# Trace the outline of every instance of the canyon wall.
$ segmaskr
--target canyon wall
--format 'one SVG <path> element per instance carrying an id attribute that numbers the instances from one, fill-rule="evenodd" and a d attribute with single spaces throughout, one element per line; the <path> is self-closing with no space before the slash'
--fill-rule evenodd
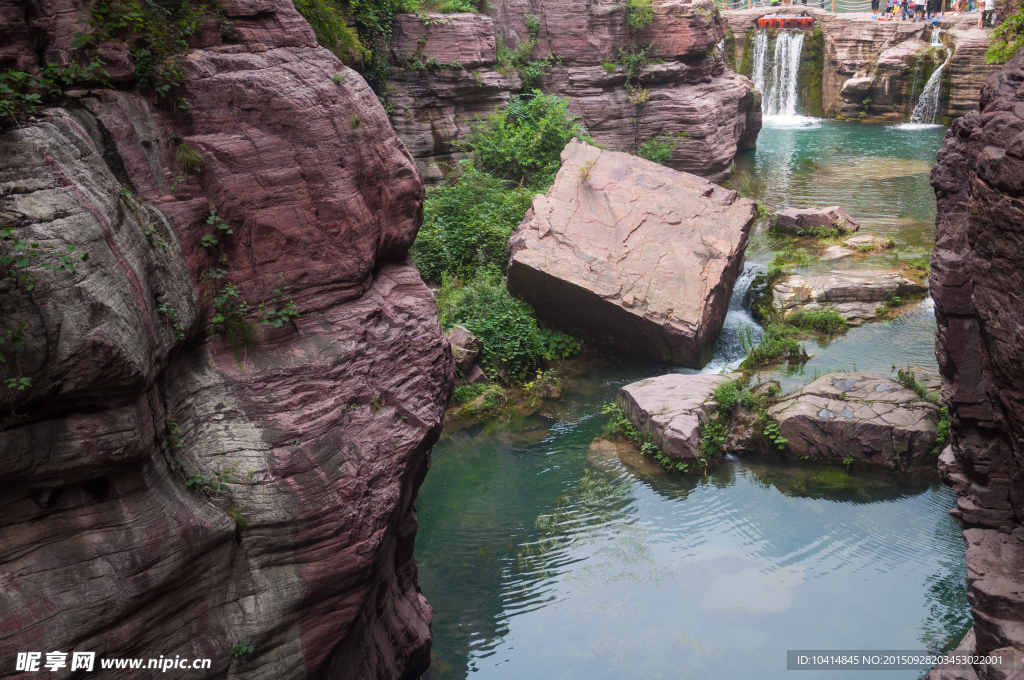
<path id="1" fill-rule="evenodd" d="M 873 122 L 893 123 L 908 120 L 916 101 L 932 72 L 946 60 L 946 48 L 952 49 L 952 56 L 943 72 L 938 121 L 947 121 L 966 114 L 975 107 L 982 83 L 999 68 L 985 63 L 984 56 L 992 30 L 977 29 L 977 15 L 941 19 L 939 23 L 942 46 L 931 45 L 933 27 L 923 22 L 881 21 L 867 17 L 832 14 L 819 9 L 794 6 L 725 12 L 729 27 L 730 63 L 738 72 L 750 76 L 752 35 L 761 16 L 776 12 L 796 14 L 805 13 L 815 18 L 823 43 L 820 54 L 807 55 L 801 71 L 809 71 L 812 82 L 801 88 L 801 105 L 809 115 L 839 116 Z"/>
<path id="2" fill-rule="evenodd" d="M 195 36 L 178 93 L 188 108 L 142 96 L 133 87 L 134 69 L 124 43 L 101 46 L 120 88 L 67 91 L 63 105 L 0 131 L 0 224 L 21 239 L 90 253 L 71 273 L 34 269 L 35 289 L 6 276 L 0 282 L 1 331 L 23 322 L 26 342 L 0 365 L 0 379 L 30 380 L 24 390 L 0 386 L 0 677 L 12 677 L 16 652 L 91 651 L 102 657 L 209 657 L 213 667 L 189 677 L 396 679 L 418 677 L 429 662 L 431 610 L 419 590 L 413 551 L 416 523 L 415 500 L 455 377 L 451 351 L 439 327 L 433 298 L 407 256 L 422 217 L 423 185 L 415 164 L 365 81 L 322 47 L 289 0 L 235 0 L 222 4 L 238 38 L 226 45 L 216 27 Z M 71 0 L 16 1 L 0 12 L 0 66 L 35 71 L 41 62 L 67 60 L 84 6 Z M 254 325 L 259 302 L 280 310 L 286 297 L 301 316 L 276 325 Z M 204 165 L 191 176 L 179 162 L 180 142 L 201 153 Z M 208 335 L 212 317 L 226 313 L 234 341 Z M 131 671 L 105 671 L 105 677 L 134 677 Z M 217 218 L 234 232 L 214 231 Z M 219 244 L 200 243 L 213 233 Z"/>
<path id="3" fill-rule="evenodd" d="M 653 22 L 638 35 L 640 43 L 652 43 L 647 55 L 651 62 L 640 71 L 639 83 L 650 95 L 642 106 L 631 101 L 623 59 L 631 44 L 624 6 L 616 0 L 601 0 L 583 5 L 565 0 L 497 0 L 489 9 L 490 15 L 405 15 L 397 17 L 392 48 L 392 122 L 428 180 L 440 180 L 448 165 L 465 156 L 460 147 L 477 116 L 485 117 L 523 88 L 523 69 L 515 69 L 499 59 L 498 44 L 509 50 L 526 44 L 534 65 L 547 58 L 549 67 L 530 74 L 527 85 L 569 99 L 571 109 L 596 142 L 612 150 L 633 152 L 638 144 L 657 135 L 675 135 L 676 149 L 666 165 L 720 182 L 731 174 L 736 151 L 753 148 L 761 125 L 760 104 L 750 81 L 729 69 L 716 46 L 726 33 L 717 8 L 707 0 L 684 2 L 673 0 L 655 4 Z"/>
<path id="4" fill-rule="evenodd" d="M 942 376 L 942 396 L 951 416 L 950 444 L 940 456 L 940 471 L 960 496 L 952 514 L 964 529 L 967 550 L 968 596 L 975 624 L 960 648 L 982 654 L 1010 648 L 1024 653 L 1024 506 L 1024 371 L 1024 271 L 1024 116 L 1024 54 L 1020 54 L 984 85 L 976 111 L 954 121 L 944 140 L 930 179 L 938 200 L 936 243 L 931 262 L 930 284 L 938 324 L 936 352 Z M 929 676 L 934 680 L 1006 677 L 986 666 L 967 670 L 937 669 Z"/>

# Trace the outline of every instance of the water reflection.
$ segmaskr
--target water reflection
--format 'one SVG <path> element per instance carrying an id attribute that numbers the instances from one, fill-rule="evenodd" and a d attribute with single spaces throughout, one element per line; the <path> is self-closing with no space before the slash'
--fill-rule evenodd
<path id="1" fill-rule="evenodd" d="M 934 479 L 844 472 L 841 479 L 812 477 L 817 468 L 782 462 L 728 460 L 704 480 L 665 472 L 630 448 L 595 439 L 603 427 L 600 406 L 625 382 L 660 372 L 657 366 L 620 364 L 590 367 L 585 393 L 567 391 L 557 419 L 535 416 L 508 424 L 481 425 L 447 436 L 438 447 L 419 501 L 421 527 L 417 542 L 422 587 L 435 610 L 434 665 L 427 678 L 465 678 L 470 672 L 490 678 L 663 678 L 713 675 L 726 678 L 783 677 L 786 648 L 900 647 L 943 646 L 961 636 L 968 611 L 963 593 L 963 544 L 947 512 L 954 495 Z M 917 677 L 911 672 L 884 677 Z"/>

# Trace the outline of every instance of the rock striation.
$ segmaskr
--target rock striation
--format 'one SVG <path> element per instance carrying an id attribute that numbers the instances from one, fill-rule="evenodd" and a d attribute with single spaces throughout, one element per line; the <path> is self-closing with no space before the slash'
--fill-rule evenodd
<path id="1" fill-rule="evenodd" d="M 1024 612 L 1016 600 L 1024 582 L 1020 569 L 1020 545 L 1024 532 L 1024 483 L 1021 466 L 1024 456 L 1024 330 L 1024 271 L 1021 266 L 1024 245 L 1024 155 L 1022 149 L 1024 118 L 1019 85 L 1024 78 L 1024 55 L 1019 54 L 984 84 L 977 110 L 955 121 L 946 135 L 930 179 L 938 201 L 935 249 L 932 256 L 930 284 L 937 320 L 936 352 L 942 379 L 942 396 L 950 414 L 950 445 L 940 457 L 940 472 L 959 494 L 957 505 L 951 512 L 964 529 L 969 572 L 967 591 L 974 619 L 972 636 L 964 641 L 972 653 L 984 654 L 1006 647 L 1024 651 Z M 945 670 L 934 671 L 933 680 L 951 677 Z M 977 675 L 987 677 L 986 669 L 976 666 Z"/>
<path id="2" fill-rule="evenodd" d="M 427 469 L 454 378 L 454 359 L 437 321 L 434 299 L 406 255 L 421 220 L 423 186 L 416 167 L 368 85 L 317 43 L 290 1 L 224 3 L 239 42 L 221 45 L 219 32 L 197 37 L 197 47 L 184 58 L 181 92 L 192 108 L 175 112 L 127 89 L 72 92 L 67 106 L 0 134 L 0 226 L 14 228 L 18 237 L 91 253 L 73 274 L 42 271 L 34 291 L 5 276 L 0 283 L 0 319 L 25 322 L 25 345 L 0 368 L 0 379 L 28 378 L 32 385 L 22 390 L 0 389 L 5 416 L 0 429 L 0 590 L 0 656 L 27 650 L 88 650 L 114 657 L 172 656 L 211 658 L 213 668 L 195 677 L 300 678 L 416 678 L 429 664 L 431 610 L 419 590 L 413 547 L 416 530 L 415 495 Z M 254 337 L 232 343 L 207 334 L 215 303 L 229 282 L 239 299 L 270 304 L 283 278 L 299 316 L 275 329 L 242 312 L 236 321 Z M 54 21 L 26 24 L 27 3 L 0 17 L 0 35 L 24 35 L 51 51 L 66 49 L 79 14 L 70 6 L 45 1 L 39 10 Z M 199 245 L 213 210 L 235 233 L 210 250 Z M 205 164 L 188 181 L 174 154 L 180 141 L 200 152 Z M 18 54 L 25 69 L 39 66 L 31 49 Z M 228 653 L 242 641 L 255 651 L 237 658 Z"/>
<path id="3" fill-rule="evenodd" d="M 509 241 L 508 290 L 532 305 L 540 316 L 565 332 L 580 334 L 634 356 L 699 368 L 706 362 L 722 326 L 756 212 L 756 203 L 704 180 L 628 154 L 605 151 L 573 139 L 562 152 L 562 167 L 546 196 L 536 195 L 531 209 Z"/>
<path id="4" fill-rule="evenodd" d="M 696 462 L 701 457 L 700 444 L 700 428 L 715 411 L 714 390 L 720 385 L 734 379 L 740 375 L 667 374 L 659 377 L 642 380 L 622 387 L 617 393 L 616 402 L 639 432 L 650 438 L 665 456 L 684 463 Z M 707 462 L 714 465 L 718 460 Z"/>
<path id="5" fill-rule="evenodd" d="M 837 312 L 852 326 L 857 326 L 877 317 L 879 307 L 895 297 L 922 296 L 928 289 L 894 270 L 862 269 L 845 270 L 836 270 L 820 275 L 806 275 L 793 274 L 786 276 L 773 285 L 772 293 L 774 306 L 787 314 L 798 309 L 813 311 L 827 307 Z"/>
<path id="6" fill-rule="evenodd" d="M 650 94 L 641 104 L 625 88 L 627 73 L 621 62 L 631 39 L 622 4 L 608 0 L 588 5 L 559 0 L 532 7 L 507 0 L 489 3 L 491 17 L 472 15 L 404 15 L 397 18 L 392 52 L 395 62 L 391 72 L 392 122 L 429 181 L 443 178 L 445 167 L 465 156 L 461 144 L 478 116 L 483 117 L 507 103 L 511 93 L 534 87 L 567 98 L 574 113 L 596 142 L 613 150 L 633 152 L 639 144 L 655 136 L 671 136 L 677 146 L 666 165 L 720 182 L 731 174 L 736 151 L 752 149 L 761 126 L 760 101 L 750 80 L 731 71 L 716 48 L 726 33 L 716 6 L 707 0 L 674 0 L 654 5 L 654 20 L 639 38 L 653 44 L 648 56 L 658 55 L 638 73 L 639 86 Z M 535 65 L 546 59 L 543 75 L 526 83 L 510 62 L 506 51 L 523 48 Z M 504 61 L 499 60 L 496 43 L 505 51 Z"/>

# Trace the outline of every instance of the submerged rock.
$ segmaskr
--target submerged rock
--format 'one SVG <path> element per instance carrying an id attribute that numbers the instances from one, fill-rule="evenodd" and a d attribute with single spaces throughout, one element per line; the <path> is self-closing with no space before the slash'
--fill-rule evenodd
<path id="1" fill-rule="evenodd" d="M 859 223 L 847 214 L 841 206 L 828 206 L 830 207 L 801 209 L 788 207 L 781 210 L 772 217 L 772 228 L 778 231 L 792 233 L 797 235 L 814 234 L 820 229 L 836 229 L 841 234 L 856 232 L 859 228 Z"/>
<path id="2" fill-rule="evenodd" d="M 686 375 L 673 373 L 632 383 L 621 388 L 617 394 L 616 401 L 639 432 L 649 437 L 665 456 L 686 463 L 696 461 L 700 458 L 700 427 L 716 409 L 717 405 L 713 401 L 714 390 L 721 384 L 737 378 L 738 374 L 726 375 Z M 706 461 L 712 465 L 718 461 Z"/>
<path id="3" fill-rule="evenodd" d="M 786 448 L 796 456 L 838 461 L 850 458 L 859 462 L 890 467 L 923 464 L 934 447 L 937 429 L 938 408 L 893 380 L 874 373 L 835 373 L 821 377 L 770 408 L 767 413 L 778 425 L 781 435 L 787 439 Z"/>
<path id="4" fill-rule="evenodd" d="M 818 310 L 828 307 L 842 316 L 850 326 L 857 326 L 877 317 L 879 307 L 895 297 L 903 298 L 909 296 L 920 295 L 926 292 L 926 287 L 909 279 L 897 271 L 889 270 L 864 269 L 860 270 L 831 271 L 826 274 L 808 276 L 793 274 L 785 277 L 773 286 L 773 305 L 787 314 L 797 309 Z"/>
<path id="5" fill-rule="evenodd" d="M 879 237 L 868 234 L 861 234 L 844 240 L 843 245 L 858 252 L 880 252 L 892 248 L 894 244 L 892 240 Z"/>
<path id="6" fill-rule="evenodd" d="M 540 316 L 565 332 L 584 335 L 634 356 L 699 368 L 705 363 L 722 326 L 756 212 L 756 203 L 705 180 L 627 154 L 604 151 L 573 139 L 562 153 L 562 168 L 546 196 L 535 195 L 532 208 L 509 242 L 508 289 L 534 306 Z"/>

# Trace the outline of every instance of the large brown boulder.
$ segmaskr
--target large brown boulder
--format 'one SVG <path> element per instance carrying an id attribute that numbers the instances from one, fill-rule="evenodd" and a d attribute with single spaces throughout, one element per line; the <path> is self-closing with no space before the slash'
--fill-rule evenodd
<path id="1" fill-rule="evenodd" d="M 414 503 L 455 377 L 453 358 L 437 321 L 435 302 L 406 255 L 419 226 L 424 190 L 416 168 L 367 83 L 317 43 L 290 0 L 238 0 L 223 7 L 235 21 L 239 43 L 194 50 L 183 59 L 185 79 L 178 92 L 192 104 L 186 113 L 119 89 L 76 93 L 69 106 L 0 132 L 0 226 L 27 240 L 91 253 L 74 274 L 42 271 L 34 291 L 5 276 L 0 281 L 0 333 L 23 321 L 27 340 L 0 367 L 0 657 L 12 660 L 18 651 L 86 649 L 105 657 L 170 656 L 212 659 L 212 666 L 193 677 L 394 679 L 419 676 L 429 663 L 431 610 L 419 589 L 413 549 L 417 523 Z M 282 273 L 301 317 L 275 329 L 244 313 L 255 339 L 233 345 L 208 333 L 215 287 L 230 282 L 253 307 L 272 298 Z M 16 35 L 26 16 L 58 18 L 22 29 L 43 44 L 64 48 L 78 16 L 69 2 L 43 3 L 0 14 L 0 35 Z M 176 139 L 183 139 L 204 157 L 203 170 L 183 183 L 174 152 Z M 212 209 L 235 230 L 214 250 L 199 245 Z M 7 390 L 2 381 L 21 376 L 32 382 L 25 390 Z M 229 650 L 246 641 L 254 652 L 235 659 Z"/>
<path id="2" fill-rule="evenodd" d="M 920 399 L 917 394 L 886 377 L 871 373 L 831 373 L 816 380 L 770 408 L 767 413 L 778 425 L 780 434 L 788 440 L 786 448 L 795 456 L 834 461 L 852 459 L 858 462 L 889 467 L 923 464 L 934 447 L 937 429 L 938 409 L 934 404 Z"/>
<path id="3" fill-rule="evenodd" d="M 700 178 L 623 153 L 608 152 L 573 139 L 562 152 L 562 167 L 546 196 L 535 195 L 533 206 L 509 242 L 508 289 L 534 306 L 540 316 L 566 332 L 582 334 L 634 356 L 699 368 L 706 362 L 723 323 L 757 209 L 755 202 Z"/>

